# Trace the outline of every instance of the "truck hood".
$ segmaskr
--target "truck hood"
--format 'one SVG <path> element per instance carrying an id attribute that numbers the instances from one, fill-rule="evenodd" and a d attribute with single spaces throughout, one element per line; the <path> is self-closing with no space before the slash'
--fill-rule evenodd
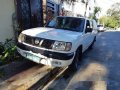
<path id="1" fill-rule="evenodd" d="M 61 41 L 72 42 L 74 40 L 78 38 L 78 36 L 81 36 L 82 34 L 82 33 L 70 31 L 61 29 L 49 28 L 43 27 L 39 27 L 41 28 L 34 28 L 26 30 L 25 29 L 22 33 L 24 34 L 27 35 L 34 37 L 38 37 L 47 39 Z"/>

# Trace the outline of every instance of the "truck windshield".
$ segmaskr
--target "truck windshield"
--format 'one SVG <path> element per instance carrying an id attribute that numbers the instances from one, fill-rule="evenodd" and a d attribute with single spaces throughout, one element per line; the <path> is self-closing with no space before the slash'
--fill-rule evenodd
<path id="1" fill-rule="evenodd" d="M 54 19 L 49 22 L 46 27 L 56 28 L 57 29 L 61 29 L 73 31 L 82 32 L 84 28 L 85 19 L 84 18 L 80 18 L 68 17 L 58 17 Z"/>

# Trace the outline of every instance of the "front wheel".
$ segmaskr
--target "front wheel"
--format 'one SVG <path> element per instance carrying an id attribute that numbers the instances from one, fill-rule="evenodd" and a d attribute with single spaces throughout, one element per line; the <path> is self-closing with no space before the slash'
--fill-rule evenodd
<path id="1" fill-rule="evenodd" d="M 69 65 L 69 69 L 75 71 L 77 71 L 79 64 L 78 66 L 79 62 L 80 60 L 81 62 L 82 56 L 82 49 L 80 48 L 76 50 L 76 53 L 72 63 Z"/>

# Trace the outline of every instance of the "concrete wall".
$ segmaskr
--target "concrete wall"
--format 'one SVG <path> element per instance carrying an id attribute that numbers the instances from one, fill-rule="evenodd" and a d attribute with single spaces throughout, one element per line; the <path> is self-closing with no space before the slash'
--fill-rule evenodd
<path id="1" fill-rule="evenodd" d="M 15 11 L 14 2 L 14 0 L 0 0 L 0 42 L 4 42 L 5 40 L 5 39 L 14 37 L 12 23 L 12 15 Z"/>

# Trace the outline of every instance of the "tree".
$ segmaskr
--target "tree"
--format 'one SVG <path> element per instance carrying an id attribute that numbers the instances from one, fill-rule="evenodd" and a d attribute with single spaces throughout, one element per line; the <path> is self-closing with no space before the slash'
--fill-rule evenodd
<path id="1" fill-rule="evenodd" d="M 120 3 L 116 3 L 112 5 L 112 7 L 107 10 L 107 15 L 112 16 L 120 15 Z"/>
<path id="2" fill-rule="evenodd" d="M 96 6 L 95 8 L 94 6 L 94 15 L 93 13 L 94 17 L 96 17 L 96 13 L 97 15 L 100 11 L 101 13 L 101 8 Z"/>
<path id="3" fill-rule="evenodd" d="M 113 17 L 115 21 L 117 21 L 119 27 L 120 25 L 120 3 L 116 3 L 112 5 L 112 7 L 107 10 L 107 15 Z"/>
<path id="4" fill-rule="evenodd" d="M 116 28 L 118 25 L 118 23 L 116 19 L 112 16 L 104 16 L 99 19 L 99 23 L 104 24 L 105 27 Z"/>
<path id="5" fill-rule="evenodd" d="M 101 8 L 96 6 L 95 5 L 93 15 L 90 16 L 90 18 L 95 19 L 97 21 L 98 20 L 97 17 L 96 17 L 99 12 L 101 12 Z"/>
<path id="6" fill-rule="evenodd" d="M 81 2 L 85 4 L 85 11 L 84 16 L 86 16 L 88 4 L 89 4 L 90 0 L 81 0 Z M 94 4 L 96 1 L 97 0 L 94 0 Z"/>

